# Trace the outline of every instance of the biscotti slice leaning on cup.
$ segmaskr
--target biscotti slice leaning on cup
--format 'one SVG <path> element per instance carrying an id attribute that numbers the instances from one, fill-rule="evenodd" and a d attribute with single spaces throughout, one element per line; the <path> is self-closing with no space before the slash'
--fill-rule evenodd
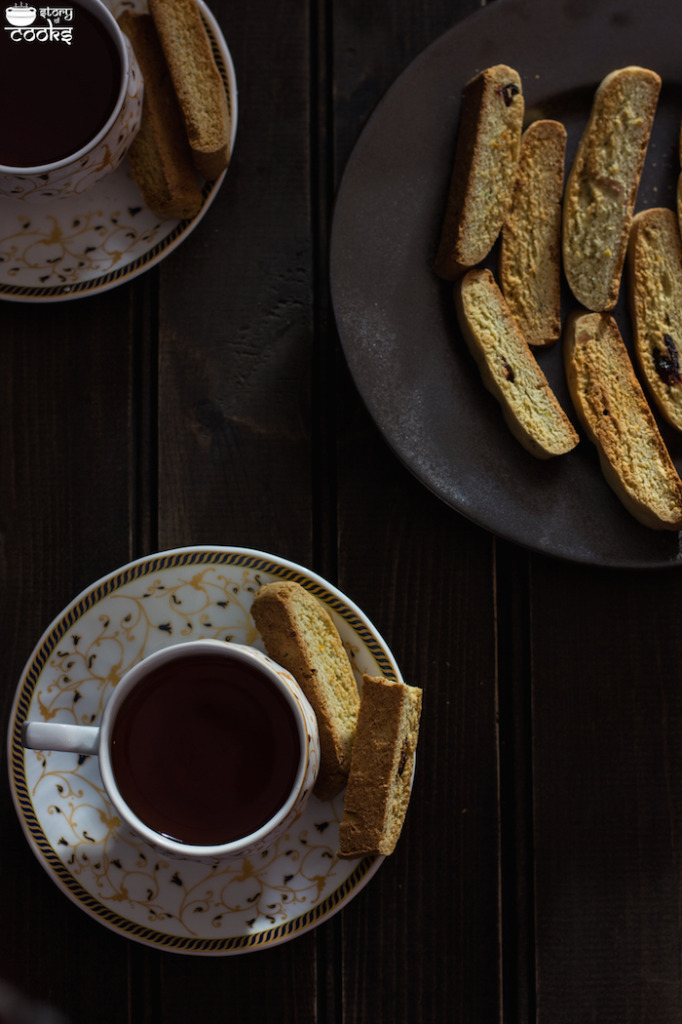
<path id="1" fill-rule="evenodd" d="M 578 434 L 560 404 L 518 326 L 491 272 L 484 269 L 470 271 L 454 287 L 455 304 L 462 334 L 479 368 L 483 382 L 499 403 L 508 426 L 519 441 L 532 455 L 544 459 L 566 453 L 578 445 Z"/>
<path id="2" fill-rule="evenodd" d="M 570 287 L 577 300 L 592 311 L 607 311 L 614 307 L 618 298 L 633 212 L 662 80 L 655 72 L 634 65 L 609 73 L 596 90 L 589 119 L 582 136 L 567 180 L 564 199 L 562 244 L 564 271 Z"/>
<path id="3" fill-rule="evenodd" d="M 675 428 L 682 431 L 682 368 L 680 364 L 680 350 L 682 346 L 682 243 L 676 215 L 671 209 L 654 208 L 639 212 L 633 219 L 628 252 L 628 289 L 637 361 L 650 393 L 660 413 Z"/>
<path id="4" fill-rule="evenodd" d="M 500 287 L 526 341 L 532 346 L 543 347 L 555 343 L 561 334 L 561 206 L 567 133 L 563 124 L 553 120 L 539 120 L 532 123 L 522 135 L 520 156 L 510 210 L 502 229 L 499 266 Z"/>
<path id="5" fill-rule="evenodd" d="M 212 52 L 211 45 L 196 0 L 149 0 L 149 9 L 154 20 L 172 79 L 183 117 L 194 162 L 199 174 L 208 181 L 213 181 L 227 168 L 230 156 L 231 117 L 223 82 Z"/>
<path id="6" fill-rule="evenodd" d="M 320 771 L 314 791 L 320 799 L 330 799 L 344 788 L 349 774 L 360 700 L 359 692 L 350 660 L 332 619 L 323 604 L 301 585 L 293 581 L 277 581 L 262 586 L 255 595 L 251 613 L 269 656 L 293 675 L 313 708 L 317 718 L 321 746 Z"/>
<path id="7" fill-rule="evenodd" d="M 151 15 L 126 11 L 119 17 L 119 24 L 131 42 L 144 79 L 144 95 L 140 129 L 128 154 L 132 174 L 148 207 L 159 217 L 185 219 L 196 215 L 202 204 L 202 195 L 175 93 Z"/>
<path id="8" fill-rule="evenodd" d="M 631 361 L 615 320 L 607 313 L 574 313 L 568 320 L 563 341 L 566 373 L 573 403 L 586 433 L 597 449 L 603 475 L 617 496 L 633 516 L 646 526 L 656 529 L 679 530 L 682 526 L 682 484 L 632 366 Z"/>
<path id="9" fill-rule="evenodd" d="M 519 156 L 524 109 L 524 100 L 520 76 L 514 69 L 502 64 L 483 70 L 464 87 L 452 174 L 440 240 L 434 266 L 435 272 L 444 279 L 454 280 L 467 269 L 479 263 L 487 256 L 497 239 L 510 206 Z"/>
<path id="10" fill-rule="evenodd" d="M 339 828 L 339 857 L 356 858 L 372 855 L 387 855 L 393 852 L 401 832 L 409 803 L 422 704 L 422 689 L 397 681 L 364 675 L 361 701 L 350 775 L 344 799 L 344 813 Z"/>

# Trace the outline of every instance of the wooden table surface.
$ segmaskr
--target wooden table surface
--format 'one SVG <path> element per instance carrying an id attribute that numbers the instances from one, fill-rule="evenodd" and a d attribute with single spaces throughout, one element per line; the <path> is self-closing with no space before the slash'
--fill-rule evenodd
<path id="1" fill-rule="evenodd" d="M 0 795 L 0 982 L 81 1024 L 289 1021 L 304 1024 L 527 1021 L 558 1024 L 682 1022 L 682 631 L 676 627 L 682 584 L 678 569 L 627 570 L 565 561 L 495 537 L 439 500 L 405 468 L 369 415 L 346 364 L 330 303 L 328 250 L 334 198 L 348 157 L 374 106 L 399 73 L 434 38 L 481 7 L 478 0 L 331 0 L 327 2 L 211 4 L 233 55 L 239 87 L 239 126 L 232 164 L 213 208 L 184 243 L 150 271 L 119 287 L 63 303 L 2 302 L 0 362 L 0 537 L 3 733 L 23 667 L 45 627 L 87 585 L 135 558 L 174 547 L 207 544 L 249 547 L 288 558 L 324 576 L 360 606 L 390 645 L 406 680 L 424 688 L 424 714 L 412 801 L 398 849 L 342 911 L 289 942 L 237 956 L 184 956 L 147 946 L 105 928 L 60 892 L 29 849 L 5 784 Z"/>

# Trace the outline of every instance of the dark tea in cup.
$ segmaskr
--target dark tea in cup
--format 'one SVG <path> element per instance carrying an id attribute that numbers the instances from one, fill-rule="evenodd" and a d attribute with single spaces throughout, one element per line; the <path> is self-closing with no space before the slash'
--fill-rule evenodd
<path id="1" fill-rule="evenodd" d="M 104 128 L 121 100 L 124 68 L 115 24 L 102 5 L 84 4 L 77 0 L 69 0 L 64 4 L 34 7 L 26 3 L 4 4 L 3 9 L 3 30 L 0 36 L 0 94 L 3 98 L 0 122 L 0 165 L 15 168 L 32 168 L 53 164 L 74 155 L 90 144 Z"/>
<path id="2" fill-rule="evenodd" d="M 289 701 L 255 661 L 228 661 L 210 651 L 180 656 L 155 668 L 128 694 L 118 710 L 111 733 L 110 749 L 112 770 L 121 797 L 143 823 L 163 836 L 186 845 L 213 846 L 232 842 L 257 831 L 269 821 L 286 802 L 292 790 L 302 755 L 296 719 Z"/>
<path id="3" fill-rule="evenodd" d="M 254 647 L 211 638 L 180 643 L 149 654 L 123 674 L 107 700 L 99 726 L 34 720 L 23 723 L 23 744 L 28 748 L 97 756 L 104 788 L 123 828 L 167 856 L 216 864 L 224 858 L 251 855 L 263 851 L 288 831 L 304 810 L 318 776 L 320 753 L 319 731 L 315 713 L 292 675 Z"/>

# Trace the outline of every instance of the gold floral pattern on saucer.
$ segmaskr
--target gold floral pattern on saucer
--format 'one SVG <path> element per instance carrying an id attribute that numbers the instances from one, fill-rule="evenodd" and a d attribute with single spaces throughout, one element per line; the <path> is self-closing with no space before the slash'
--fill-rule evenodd
<path id="1" fill-rule="evenodd" d="M 203 204 L 195 217 L 187 220 L 160 220 L 147 208 L 132 177 L 128 163 L 126 159 L 117 170 L 78 196 L 49 203 L 30 203 L 0 197 L 0 299 L 25 302 L 65 301 L 113 288 L 137 276 L 159 262 L 181 243 L 204 217 L 220 188 L 226 171 L 215 182 L 203 184 Z M 202 0 L 198 0 L 227 94 L 232 126 L 231 150 L 234 146 L 238 119 L 236 75 L 229 50 L 218 23 Z M 116 17 L 125 9 L 147 11 L 146 0 L 109 0 L 109 5 Z"/>
<path id="2" fill-rule="evenodd" d="M 30 846 L 50 876 L 73 901 L 106 926 L 142 943 L 186 954 L 230 955 L 282 943 L 310 929 L 341 908 L 376 873 L 381 857 L 347 862 L 336 857 L 344 794 L 327 803 L 312 797 L 302 814 L 285 835 L 255 857 L 226 860 L 214 867 L 162 857 L 122 826 L 105 794 L 95 756 L 28 750 L 21 745 L 21 728 L 26 719 L 96 724 L 111 691 L 126 670 L 157 649 L 206 636 L 264 648 L 249 613 L 255 591 L 264 583 L 279 579 L 294 579 L 321 599 L 334 619 L 359 679 L 364 672 L 400 679 L 400 671 L 385 643 L 360 610 L 331 585 L 307 570 L 274 556 L 242 548 L 200 547 L 173 550 L 141 559 L 100 580 L 74 600 L 50 626 L 33 651 L 17 689 L 8 735 L 9 770 L 14 803 Z"/>

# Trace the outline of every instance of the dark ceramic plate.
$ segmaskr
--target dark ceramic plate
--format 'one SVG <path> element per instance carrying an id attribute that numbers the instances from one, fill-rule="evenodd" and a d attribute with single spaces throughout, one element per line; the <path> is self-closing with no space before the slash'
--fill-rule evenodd
<path id="1" fill-rule="evenodd" d="M 568 129 L 567 169 L 587 119 L 594 90 L 608 71 L 633 63 L 652 68 L 662 76 L 663 86 L 636 207 L 668 206 L 674 209 L 679 162 L 677 146 L 682 115 L 682 69 L 676 0 L 563 0 L 498 0 L 437 39 L 397 79 L 369 120 L 352 153 L 337 196 L 331 247 L 331 293 L 342 344 L 357 387 L 385 439 L 414 475 L 452 508 L 499 536 L 543 553 L 581 562 L 618 567 L 661 567 L 681 564 L 679 534 L 648 530 L 629 516 L 603 480 L 593 446 L 584 437 L 574 453 L 548 462 L 534 460 L 508 432 L 496 402 L 484 389 L 455 322 L 450 286 L 439 281 L 431 270 L 450 174 L 461 92 L 466 81 L 486 65 L 503 62 L 514 66 L 523 78 L 528 117 L 555 117 Z M 564 406 L 575 421 L 564 378 L 559 345 L 537 357 Z M 615 316 L 629 346 L 630 331 L 623 287 Z M 678 470 L 682 469 L 682 439 L 662 428 Z M 566 293 L 564 313 L 576 305 Z"/>

